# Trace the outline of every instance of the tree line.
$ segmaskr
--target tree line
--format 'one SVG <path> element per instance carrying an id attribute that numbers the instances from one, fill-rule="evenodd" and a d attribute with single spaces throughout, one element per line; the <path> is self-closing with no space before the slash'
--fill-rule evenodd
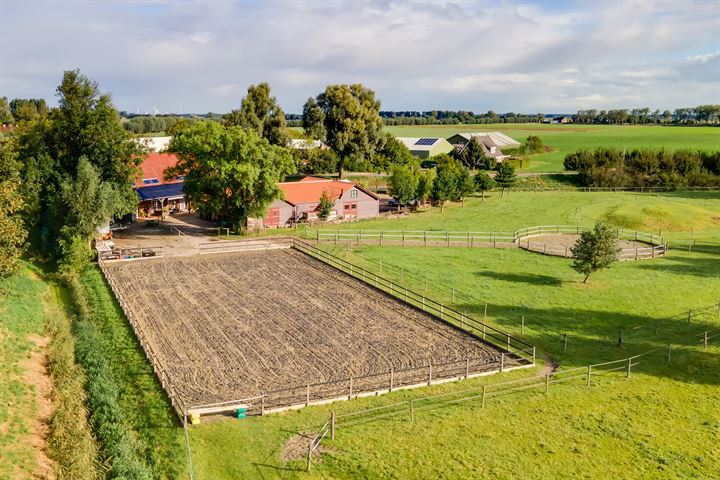
<path id="1" fill-rule="evenodd" d="M 661 149 L 634 149 L 629 151 L 603 147 L 592 150 L 581 149 L 565 156 L 564 169 L 577 171 L 582 185 L 590 187 L 661 187 L 669 189 L 688 187 L 720 187 L 720 151 L 705 151 L 684 149 L 672 151 Z"/>
<path id="2" fill-rule="evenodd" d="M 702 105 L 697 107 L 685 108 L 679 108 L 672 111 L 666 109 L 662 112 L 658 109 L 652 111 L 648 108 L 598 110 L 594 109 L 580 110 L 571 118 L 574 123 L 587 124 L 604 124 L 659 125 L 715 125 L 720 124 L 720 105 Z"/>

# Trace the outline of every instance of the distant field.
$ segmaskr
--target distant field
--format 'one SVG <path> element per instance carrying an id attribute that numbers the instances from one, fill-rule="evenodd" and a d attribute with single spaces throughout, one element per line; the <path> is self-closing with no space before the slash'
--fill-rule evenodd
<path id="1" fill-rule="evenodd" d="M 531 164 L 527 171 L 536 172 L 550 172 L 563 171 L 563 159 L 566 154 L 581 148 L 611 147 L 631 149 L 641 147 L 676 149 L 684 148 L 705 149 L 720 149 L 720 128 L 712 127 L 639 126 L 578 125 L 514 124 L 483 125 L 389 126 L 384 129 L 396 136 L 421 137 L 447 137 L 460 132 L 489 131 L 501 131 L 521 142 L 530 135 L 538 135 L 545 145 L 557 148 L 554 152 L 532 156 Z"/>

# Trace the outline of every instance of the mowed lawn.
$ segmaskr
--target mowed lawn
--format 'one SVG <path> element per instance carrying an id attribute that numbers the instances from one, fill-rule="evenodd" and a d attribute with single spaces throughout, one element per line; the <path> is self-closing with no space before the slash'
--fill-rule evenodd
<path id="1" fill-rule="evenodd" d="M 552 386 L 548 396 L 541 391 L 520 393 L 489 401 L 484 409 L 476 402 L 416 413 L 414 424 L 406 418 L 388 419 L 340 430 L 310 474 L 304 473 L 304 460 L 282 461 L 284 443 L 299 431 L 314 431 L 334 408 L 339 413 L 540 373 L 527 370 L 360 400 L 265 417 L 203 425 L 190 429 L 197 478 L 481 478 L 712 478 L 720 468 L 720 403 L 720 340 L 704 351 L 700 342 L 703 330 L 720 333 L 720 319 L 714 309 L 705 310 L 687 325 L 685 311 L 720 301 L 720 262 L 716 255 L 675 251 L 663 259 L 615 264 L 611 269 L 594 274 L 586 286 L 570 267 L 570 260 L 515 250 L 365 246 L 349 251 L 341 246 L 325 245 L 330 250 L 378 271 L 382 259 L 384 275 L 420 291 L 425 287 L 416 278 L 429 277 L 427 295 L 451 304 L 448 288 L 456 288 L 455 307 L 481 318 L 488 301 L 488 321 L 536 345 L 542 357 L 558 363 L 560 370 L 620 358 L 658 348 L 662 349 L 640 360 L 629 380 L 622 375 L 595 378 L 589 390 L 583 382 Z M 664 228 L 679 235 L 691 227 L 710 239 L 720 239 L 719 225 L 707 220 L 719 212 L 718 196 L 682 196 L 673 200 L 617 194 L 513 194 L 508 198 L 494 197 L 483 204 L 473 198 L 466 206 L 417 214 L 407 219 L 364 222 L 362 227 L 506 230 L 543 223 L 574 223 L 576 209 L 591 218 L 620 212 L 643 225 L 654 225 L 655 208 L 666 209 Z M 672 363 L 667 365 L 665 344 L 674 344 Z M 520 334 L 520 318 L 525 315 L 526 333 Z M 563 333 L 568 333 L 568 351 L 562 349 Z M 623 346 L 617 347 L 618 331 L 622 331 Z"/>
<path id="2" fill-rule="evenodd" d="M 531 135 L 540 137 L 544 145 L 553 147 L 556 151 L 531 156 L 530 166 L 526 170 L 532 172 L 558 172 L 564 170 L 563 161 L 566 154 L 582 148 L 593 149 L 597 147 L 634 148 L 646 147 L 653 148 L 679 149 L 684 148 L 714 150 L 720 148 L 720 129 L 713 127 L 639 126 L 618 125 L 559 125 L 537 124 L 488 124 L 482 125 L 388 126 L 384 129 L 396 136 L 405 137 L 440 137 L 447 138 L 457 133 L 487 131 L 500 131 L 521 142 Z"/>

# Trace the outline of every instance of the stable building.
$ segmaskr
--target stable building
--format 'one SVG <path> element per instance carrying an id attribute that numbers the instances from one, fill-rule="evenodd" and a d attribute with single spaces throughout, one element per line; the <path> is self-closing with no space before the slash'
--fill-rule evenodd
<path id="1" fill-rule="evenodd" d="M 297 182 L 282 182 L 278 184 L 284 195 L 284 199 L 277 199 L 269 206 L 267 215 L 263 220 L 263 227 L 281 227 L 288 226 L 294 223 L 318 220 L 320 200 L 324 193 L 334 205 L 327 220 L 349 220 L 378 217 L 379 213 L 379 198 L 370 192 L 347 180 L 334 180 L 308 176 Z"/>
<path id="2" fill-rule="evenodd" d="M 520 147 L 521 143 L 506 135 L 500 132 L 470 132 L 466 133 L 459 133 L 448 138 L 447 141 L 455 148 L 461 151 L 465 149 L 471 140 L 479 143 L 486 157 L 493 158 L 499 162 L 510 156 L 503 153 L 502 148 L 515 148 Z"/>
<path id="3" fill-rule="evenodd" d="M 141 174 L 136 180 L 134 187 L 139 197 L 137 216 L 143 218 L 162 216 L 167 214 L 184 212 L 190 209 L 183 192 L 184 176 L 177 176 L 165 181 L 165 171 L 176 165 L 178 160 L 176 154 L 166 153 L 149 153 L 140 166 Z"/>
<path id="4" fill-rule="evenodd" d="M 442 138 L 418 137 L 397 137 L 397 140 L 404 144 L 410 151 L 412 155 L 422 159 L 426 159 L 437 155 L 450 153 L 453 149 L 453 146 L 446 140 Z"/>

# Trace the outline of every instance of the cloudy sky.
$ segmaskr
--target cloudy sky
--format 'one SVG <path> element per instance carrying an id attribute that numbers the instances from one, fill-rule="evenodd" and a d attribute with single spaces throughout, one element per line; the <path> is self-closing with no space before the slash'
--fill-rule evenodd
<path id="1" fill-rule="evenodd" d="M 142 111 L 224 112 L 236 107 L 250 84 L 267 80 L 286 111 L 299 113 L 307 97 L 321 92 L 327 84 L 360 82 L 376 91 L 386 110 L 462 109 L 475 111 L 570 112 L 583 108 L 647 107 L 664 109 L 720 102 L 720 1 L 596 1 L 592 2 L 528 1 L 462 1 L 445 2 L 293 0 L 245 2 L 220 0 L 190 1 L 72 1 L 0 0 L 0 97 L 43 97 L 54 103 L 54 91 L 64 70 L 77 68 L 100 83 L 101 89 L 111 93 L 119 110 Z"/>

